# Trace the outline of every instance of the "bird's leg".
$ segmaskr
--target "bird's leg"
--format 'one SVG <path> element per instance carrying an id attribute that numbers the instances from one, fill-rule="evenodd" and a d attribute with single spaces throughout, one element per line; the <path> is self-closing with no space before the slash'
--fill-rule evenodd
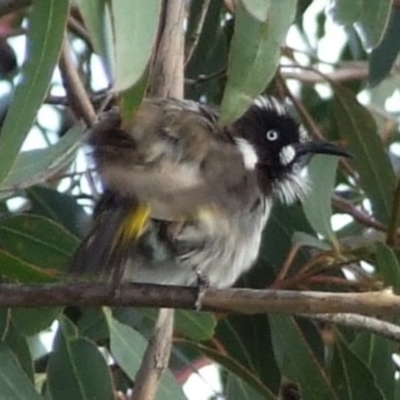
<path id="1" fill-rule="evenodd" d="M 201 305 L 202 299 L 208 287 L 210 286 L 208 278 L 205 274 L 203 274 L 201 270 L 197 269 L 195 270 L 197 279 L 196 278 L 197 297 L 195 303 L 195 307 L 196 311 L 200 311 L 201 309 Z"/>

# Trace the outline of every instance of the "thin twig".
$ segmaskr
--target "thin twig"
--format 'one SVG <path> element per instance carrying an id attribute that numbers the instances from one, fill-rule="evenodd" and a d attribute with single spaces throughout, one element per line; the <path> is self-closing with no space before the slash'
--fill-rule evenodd
<path id="1" fill-rule="evenodd" d="M 387 338 L 395 341 L 400 342 L 400 327 L 397 325 L 371 317 L 350 313 L 341 313 L 337 314 L 316 314 L 312 315 L 308 314 L 301 314 L 301 316 L 310 319 L 341 325 L 350 328 L 358 330 L 370 332 Z"/>
<path id="2" fill-rule="evenodd" d="M 139 370 L 136 374 L 135 381 L 134 391 L 129 400 L 149 399 L 153 399 L 156 394 L 160 380 L 164 371 L 168 366 L 171 348 L 171 338 L 173 330 L 174 314 L 174 309 L 161 308 L 155 326 L 144 355 Z"/>
<path id="3" fill-rule="evenodd" d="M 68 28 L 74 33 L 86 42 L 90 49 L 93 49 L 92 41 L 88 32 L 85 28 L 77 19 L 72 16 L 71 15 L 68 19 Z"/>
<path id="4" fill-rule="evenodd" d="M 291 248 L 287 256 L 283 265 L 280 269 L 278 274 L 274 282 L 270 287 L 271 289 L 279 287 L 279 283 L 283 281 L 288 273 L 289 269 L 293 262 L 297 254 L 301 247 L 302 246 L 298 244 L 294 244 Z"/>
<path id="5" fill-rule="evenodd" d="M 198 43 L 203 27 L 204 23 L 210 3 L 210 0 L 203 0 L 202 6 L 196 22 L 195 27 L 192 34 L 187 42 L 185 50 L 185 67 L 189 63 L 196 47 Z"/>
<path id="6" fill-rule="evenodd" d="M 387 232 L 386 242 L 390 247 L 395 247 L 398 235 L 398 226 L 400 215 L 400 179 L 399 179 L 396 187 L 393 200 L 391 216 Z"/>
<path id="7" fill-rule="evenodd" d="M 326 83 L 327 79 L 323 76 L 314 70 L 309 69 L 305 70 L 297 65 L 292 66 L 286 65 L 282 65 L 280 69 L 291 69 L 291 71 L 282 70 L 281 72 L 283 79 L 294 79 L 309 84 Z M 340 68 L 332 72 L 324 74 L 331 80 L 338 83 L 341 82 L 345 82 L 357 80 L 363 80 L 368 78 L 368 65 L 361 66 L 363 67 L 357 66 Z"/>
<path id="8" fill-rule="evenodd" d="M 332 204 L 339 210 L 353 217 L 357 221 L 366 227 L 370 227 L 382 232 L 386 232 L 387 230 L 386 226 L 379 222 L 375 220 L 367 214 L 359 209 L 355 206 L 349 201 L 337 195 L 332 195 Z"/>
<path id="9" fill-rule="evenodd" d="M 83 118 L 83 119 L 89 127 L 94 124 L 97 118 L 94 108 L 80 78 L 74 62 L 72 58 L 72 51 L 69 44 L 67 36 L 65 36 L 59 64 L 64 86 L 67 94 L 69 105 L 77 118 Z"/>
<path id="10" fill-rule="evenodd" d="M 196 86 L 214 79 L 221 77 L 225 74 L 226 74 L 226 69 L 225 67 L 217 71 L 211 73 L 207 75 L 200 75 L 195 79 L 185 79 L 184 84 L 185 82 L 185 85 L 196 87 Z"/>

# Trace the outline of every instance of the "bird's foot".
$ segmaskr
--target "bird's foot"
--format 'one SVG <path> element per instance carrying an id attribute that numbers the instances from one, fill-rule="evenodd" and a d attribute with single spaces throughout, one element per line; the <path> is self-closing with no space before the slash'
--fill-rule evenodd
<path id="1" fill-rule="evenodd" d="M 201 309 L 202 303 L 202 299 L 208 287 L 210 286 L 209 281 L 207 276 L 203 274 L 201 270 L 196 270 L 197 282 L 196 280 L 197 296 L 195 306 L 196 311 L 200 311 Z"/>

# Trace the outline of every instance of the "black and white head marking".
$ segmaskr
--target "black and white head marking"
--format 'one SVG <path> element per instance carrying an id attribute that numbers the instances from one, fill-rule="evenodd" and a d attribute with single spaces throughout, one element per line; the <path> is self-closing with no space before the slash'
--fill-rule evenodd
<path id="1" fill-rule="evenodd" d="M 245 139 L 241 138 L 237 138 L 235 139 L 237 147 L 242 154 L 244 165 L 247 170 L 254 170 L 258 162 L 258 159 L 257 154 L 254 147 L 250 142 Z"/>
<path id="2" fill-rule="evenodd" d="M 262 96 L 257 98 L 247 112 L 233 125 L 239 134 L 236 140 L 237 145 L 243 156 L 245 168 L 251 170 L 256 168 L 260 189 L 267 195 L 274 195 L 286 203 L 291 203 L 304 197 L 309 187 L 305 166 L 307 157 L 297 155 L 297 146 L 309 140 L 305 130 L 286 110 L 275 98 Z"/>

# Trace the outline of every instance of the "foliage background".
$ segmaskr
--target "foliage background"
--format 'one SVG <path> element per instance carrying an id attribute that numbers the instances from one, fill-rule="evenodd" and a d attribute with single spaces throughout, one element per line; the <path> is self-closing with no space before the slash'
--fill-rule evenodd
<path id="1" fill-rule="evenodd" d="M 398 239 L 398 221 L 400 210 L 400 187 L 397 181 L 400 157 L 398 123 L 400 94 L 399 89 L 400 4 L 390 0 L 335 0 L 323 2 L 315 0 L 258 0 L 222 1 L 191 0 L 187 3 L 185 86 L 185 97 L 222 105 L 221 123 L 228 123 L 241 115 L 254 97 L 263 92 L 291 101 L 291 107 L 314 137 L 343 142 L 354 156 L 349 163 L 315 157 L 310 167 L 314 191 L 304 203 L 287 208 L 277 204 L 267 228 L 257 266 L 237 284 L 241 287 L 335 291 L 349 293 L 392 287 L 395 294 L 400 290 Z M 83 168 L 81 148 L 85 127 L 96 118 L 87 101 L 98 111 L 109 94 L 116 94 L 124 116 L 128 120 L 144 94 L 162 6 L 160 1 L 82 0 L 69 4 L 67 0 L 26 1 L 0 2 L 1 133 L 0 138 L 0 272 L 4 282 L 44 283 L 63 280 L 64 268 L 85 231 L 96 194 L 96 174 Z M 170 369 L 164 375 L 157 399 L 184 399 L 181 383 L 193 368 L 213 360 L 221 366 L 222 391 L 215 398 L 250 399 L 302 398 L 307 399 L 400 399 L 393 354 L 399 349 L 396 342 L 370 332 L 341 327 L 304 318 L 280 315 L 224 315 L 177 311 Z M 109 310 L 50 307 L 43 309 L 0 309 L 0 399 L 112 399 L 116 390 L 125 393 L 132 385 L 156 316 L 156 310 L 138 309 Z M 44 347 L 40 338 L 56 319 L 58 324 L 52 349 Z M 26 52 L 21 64 L 14 45 L 14 37 L 26 38 Z M 332 38 L 332 25 L 340 26 L 346 38 L 343 46 Z M 321 47 L 328 43 L 337 60 L 321 60 Z M 84 92 L 77 95 L 70 72 L 71 62 Z M 98 87 L 99 59 L 108 83 Z M 345 224 L 331 224 L 340 215 Z M 310 6 L 320 10 L 310 14 Z"/>

